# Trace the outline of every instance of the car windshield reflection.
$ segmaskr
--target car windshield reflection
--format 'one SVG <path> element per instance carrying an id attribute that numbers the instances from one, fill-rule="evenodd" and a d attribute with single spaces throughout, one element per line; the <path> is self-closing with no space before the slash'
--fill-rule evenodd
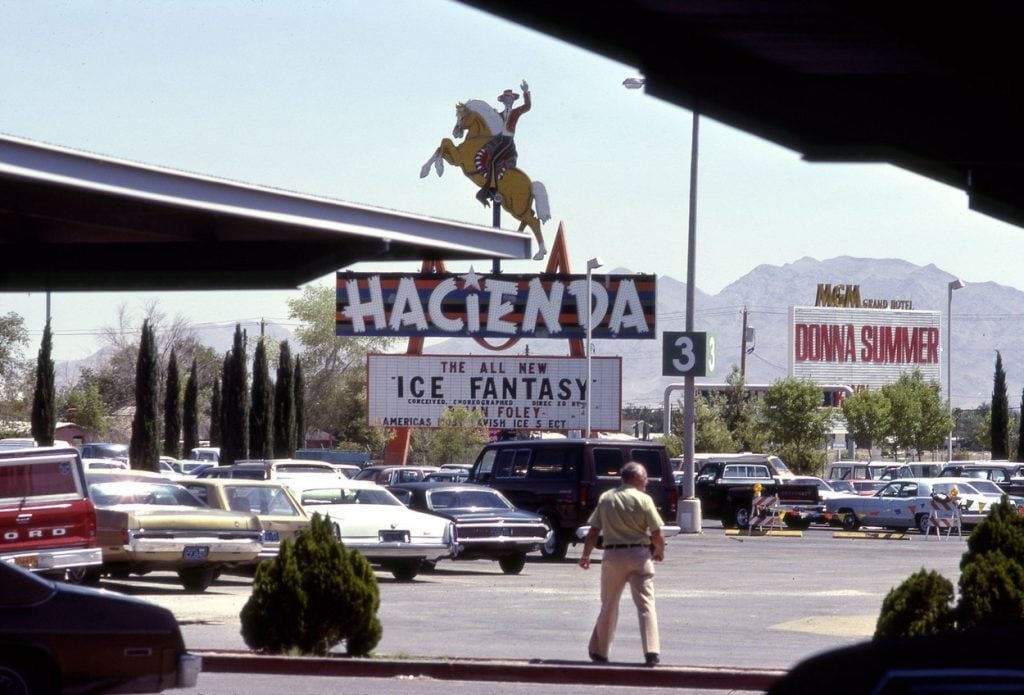
<path id="1" fill-rule="evenodd" d="M 90 495 L 97 506 L 110 506 L 124 504 L 183 506 L 204 508 L 208 506 L 181 486 L 166 484 L 150 483 L 135 481 L 117 481 L 113 482 L 92 483 L 89 487 Z"/>
<path id="2" fill-rule="evenodd" d="M 480 490 L 436 490 L 427 492 L 428 506 L 431 510 L 446 509 L 479 508 L 488 509 L 511 509 L 512 505 L 500 495 L 490 491 Z"/>

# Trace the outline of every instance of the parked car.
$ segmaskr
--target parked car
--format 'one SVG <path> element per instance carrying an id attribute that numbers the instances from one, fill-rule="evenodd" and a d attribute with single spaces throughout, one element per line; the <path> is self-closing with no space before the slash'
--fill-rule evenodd
<path id="1" fill-rule="evenodd" d="M 945 501 L 953 499 L 953 488 L 958 489 L 955 501 L 960 510 L 962 526 L 971 526 L 981 521 L 991 508 L 992 498 L 979 493 L 972 488 L 969 479 L 947 478 L 914 478 L 892 480 L 874 495 L 830 499 L 825 502 L 826 512 L 838 520 L 846 530 L 853 530 L 861 526 L 869 526 L 898 529 L 915 528 L 924 533 L 928 533 L 934 495 Z"/>
<path id="2" fill-rule="evenodd" d="M 538 550 L 544 543 L 551 529 L 538 514 L 516 508 L 498 491 L 488 487 L 470 484 L 454 484 L 443 482 L 401 483 L 388 488 L 411 509 L 437 515 L 455 523 L 459 547 L 455 560 L 472 560 L 483 559 L 496 560 L 505 574 L 519 574 L 525 565 L 526 554 Z"/>
<path id="3" fill-rule="evenodd" d="M 123 444 L 100 442 L 82 444 L 79 450 L 83 459 L 114 459 L 129 463 L 129 447 Z"/>
<path id="4" fill-rule="evenodd" d="M 1005 461 L 990 461 L 975 463 L 957 462 L 946 465 L 941 471 L 940 476 L 945 477 L 961 477 L 990 480 L 1010 495 L 1024 495 L 1024 463 L 1013 463 Z"/>
<path id="5" fill-rule="evenodd" d="M 441 469 L 434 472 L 428 473 L 423 479 L 424 482 L 464 482 L 468 481 L 469 475 L 469 471 L 464 469 Z"/>
<path id="6" fill-rule="evenodd" d="M 34 447 L 0 450 L 0 563 L 11 563 L 33 571 L 43 572 L 58 578 L 81 579 L 91 569 L 101 565 L 102 555 L 97 538 L 97 511 L 89 495 L 83 467 L 76 449 L 69 447 Z"/>
<path id="7" fill-rule="evenodd" d="M 437 466 L 420 466 L 402 465 L 398 466 L 380 465 L 372 465 L 363 468 L 353 476 L 353 480 L 368 480 L 384 486 L 388 486 L 410 482 L 421 482 L 427 474 L 439 471 Z"/>
<path id="8" fill-rule="evenodd" d="M 855 489 L 851 486 L 845 489 L 839 489 L 829 482 L 819 477 L 811 476 L 795 476 L 787 482 L 795 484 L 808 484 L 816 486 L 818 490 L 818 496 L 821 501 L 858 494 Z"/>
<path id="9" fill-rule="evenodd" d="M 212 509 L 179 484 L 155 474 L 134 471 L 126 473 L 94 471 L 87 474 L 90 495 L 97 509 L 98 539 L 103 555 L 102 572 L 117 577 L 159 570 L 176 571 L 184 588 L 189 591 L 205 591 L 223 568 L 250 564 L 258 558 L 262 548 L 262 528 L 256 514 Z M 100 570 L 94 570 L 87 579 L 95 582 L 99 577 Z"/>
<path id="10" fill-rule="evenodd" d="M 372 563 L 387 569 L 399 580 L 411 580 L 418 574 L 423 562 L 432 562 L 457 554 L 458 548 L 455 524 L 448 520 L 409 509 L 384 487 L 372 482 L 340 478 L 332 480 L 324 476 L 306 476 L 290 479 L 286 482 L 308 514 L 319 513 L 330 517 L 335 534 L 349 550 L 358 550 Z"/>
<path id="11" fill-rule="evenodd" d="M 269 459 L 267 460 L 242 460 L 231 465 L 211 467 L 199 474 L 196 478 L 242 478 L 254 480 L 273 480 L 313 474 L 317 475 L 324 474 L 334 477 L 346 477 L 340 465 L 321 461 L 293 459 Z"/>
<path id="12" fill-rule="evenodd" d="M 671 465 L 663 444 L 650 441 L 591 438 L 587 439 L 547 439 L 498 441 L 485 445 L 478 456 L 469 481 L 487 485 L 501 491 L 516 507 L 539 513 L 553 530 L 540 553 L 547 559 L 558 560 L 565 557 L 569 544 L 581 542 L 578 532 L 587 522 L 601 493 L 620 484 L 620 470 L 627 462 L 636 461 L 644 465 L 649 477 L 647 489 L 666 524 L 675 524 L 678 496 Z"/>
<path id="13" fill-rule="evenodd" d="M 186 651 L 180 628 L 170 610 L 139 599 L 50 581 L 9 564 L 0 562 L 0 686 L 0 692 L 24 695 L 56 693 L 115 692 L 154 693 L 167 689 L 196 687 L 202 659 Z"/>
<path id="14" fill-rule="evenodd" d="M 212 462 L 216 464 L 219 460 L 220 454 L 220 447 L 196 447 L 191 449 L 188 455 L 188 460 Z"/>
<path id="15" fill-rule="evenodd" d="M 258 517 L 263 530 L 262 549 L 254 563 L 277 556 L 281 541 L 287 539 L 294 541 L 300 531 L 307 529 L 311 523 L 309 516 L 289 489 L 281 481 L 261 481 L 237 478 L 233 479 L 203 479 L 183 480 L 179 483 L 199 499 L 212 508 L 254 514 Z"/>

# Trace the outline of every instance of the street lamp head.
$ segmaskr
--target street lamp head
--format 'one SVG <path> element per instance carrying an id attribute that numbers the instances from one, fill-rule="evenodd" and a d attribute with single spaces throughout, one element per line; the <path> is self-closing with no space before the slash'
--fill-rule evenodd
<path id="1" fill-rule="evenodd" d="M 950 291 L 957 290 L 965 287 L 965 283 L 958 278 L 953 280 L 948 283 L 948 287 Z"/>
<path id="2" fill-rule="evenodd" d="M 638 89 L 642 88 L 645 84 L 646 80 L 643 76 L 635 76 L 627 78 L 623 81 L 623 86 L 628 89 Z"/>
<path id="3" fill-rule="evenodd" d="M 597 269 L 603 267 L 604 263 L 602 259 L 598 257 L 595 257 L 588 260 L 586 266 L 588 270 L 592 270 Z"/>

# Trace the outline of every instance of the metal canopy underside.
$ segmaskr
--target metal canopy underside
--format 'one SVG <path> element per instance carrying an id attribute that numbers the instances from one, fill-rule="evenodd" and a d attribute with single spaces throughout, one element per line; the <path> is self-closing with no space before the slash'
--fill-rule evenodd
<path id="1" fill-rule="evenodd" d="M 965 191 L 972 210 L 1024 227 L 1024 136 L 1024 90 L 1021 78 L 1020 28 L 1024 23 L 1024 5 L 1015 2 L 938 3 L 915 0 L 854 2 L 833 0 L 628 0 L 599 3 L 588 0 L 461 0 L 461 2 L 642 69 L 648 93 L 802 153 L 807 160 L 838 162 L 887 162 Z"/>
<path id="2" fill-rule="evenodd" d="M 532 235 L 417 216 L 125 162 L 9 137 L 0 138 L 0 291 L 279 289 L 295 287 L 356 262 L 443 259 L 529 258 Z"/>

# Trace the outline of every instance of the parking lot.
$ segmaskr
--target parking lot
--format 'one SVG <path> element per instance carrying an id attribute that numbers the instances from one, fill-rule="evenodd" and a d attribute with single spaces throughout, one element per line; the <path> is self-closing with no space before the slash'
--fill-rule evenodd
<path id="1" fill-rule="evenodd" d="M 921 567 L 936 570 L 956 584 L 966 539 L 925 537 L 911 531 L 901 539 L 836 538 L 834 530 L 815 527 L 796 537 L 728 535 L 713 521 L 699 534 L 686 534 L 669 540 L 666 561 L 657 567 L 657 602 L 662 635 L 662 663 L 669 665 L 787 669 L 811 654 L 870 638 L 884 596 L 894 586 Z M 411 582 L 396 582 L 389 573 L 378 573 L 384 634 L 375 654 L 403 658 L 501 659 L 586 661 L 586 643 L 598 606 L 599 568 L 583 571 L 576 564 L 581 547 L 575 545 L 564 562 L 549 563 L 532 556 L 521 575 L 504 575 L 493 561 L 441 562 L 435 572 L 422 574 Z M 104 582 L 105 586 L 164 604 L 178 615 L 190 650 L 244 650 L 237 616 L 251 589 L 250 579 L 226 574 L 204 594 L 186 594 L 171 575 L 154 574 L 128 581 Z M 614 662 L 641 663 L 637 623 L 629 605 L 624 605 L 611 657 Z"/>

